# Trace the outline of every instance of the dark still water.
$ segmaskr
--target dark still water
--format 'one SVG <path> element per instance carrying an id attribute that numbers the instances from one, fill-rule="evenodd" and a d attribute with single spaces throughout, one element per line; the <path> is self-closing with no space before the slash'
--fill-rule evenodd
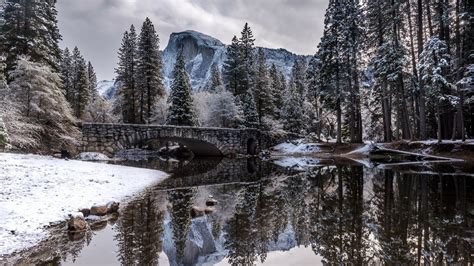
<path id="1" fill-rule="evenodd" d="M 52 262 L 59 264 L 118 265 L 300 265 L 344 264 L 367 265 L 394 264 L 411 265 L 422 263 L 472 265 L 474 256 L 474 172 L 461 165 L 421 165 L 369 168 L 353 163 L 317 166 L 305 172 L 294 172 L 272 164 L 249 160 L 195 161 L 170 165 L 157 160 L 130 162 L 124 164 L 174 171 L 174 176 L 133 201 L 122 211 L 119 219 L 102 229 L 72 243 L 68 251 L 57 252 Z M 206 214 L 201 213 L 214 199 L 218 204 Z"/>

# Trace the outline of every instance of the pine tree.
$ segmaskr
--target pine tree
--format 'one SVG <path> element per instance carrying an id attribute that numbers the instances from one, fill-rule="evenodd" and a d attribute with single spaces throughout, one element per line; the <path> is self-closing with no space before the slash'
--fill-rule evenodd
<path id="1" fill-rule="evenodd" d="M 450 105 L 449 98 L 453 99 L 455 97 L 448 94 L 453 85 L 448 80 L 448 76 L 450 64 L 450 57 L 447 44 L 443 41 L 436 37 L 433 37 L 426 42 L 418 64 L 418 71 L 424 84 L 426 85 L 426 97 L 434 104 L 436 109 L 437 131 L 438 141 L 441 142 L 442 138 L 441 111 L 442 104 L 447 101 Z"/>
<path id="2" fill-rule="evenodd" d="M 245 94 L 240 97 L 240 105 L 242 109 L 243 115 L 243 125 L 248 128 L 258 128 L 259 124 L 259 120 L 258 113 L 256 109 L 256 105 L 255 102 L 254 97 L 250 90 L 248 90 Z"/>
<path id="3" fill-rule="evenodd" d="M 273 102 L 270 85 L 270 81 L 264 53 L 263 49 L 259 48 L 258 52 L 257 67 L 257 71 L 254 92 L 255 98 L 256 108 L 258 115 L 258 122 L 260 127 L 264 126 L 263 125 L 263 119 L 265 116 L 269 116 L 273 115 Z"/>
<path id="4" fill-rule="evenodd" d="M 69 49 L 65 48 L 62 54 L 62 56 L 60 66 L 60 71 L 63 85 L 63 89 L 67 100 L 72 104 L 74 101 L 74 77 L 73 71 L 74 71 L 72 59 L 72 56 Z"/>
<path id="5" fill-rule="evenodd" d="M 215 92 L 219 90 L 223 85 L 219 68 L 216 64 L 213 64 L 211 68 L 211 78 L 210 83 L 208 86 L 208 91 L 213 92 Z"/>
<path id="6" fill-rule="evenodd" d="M 94 99 L 98 96 L 97 87 L 97 76 L 95 72 L 94 68 L 91 62 L 89 61 L 87 65 L 88 82 L 89 86 L 89 91 L 92 96 L 93 100 Z"/>
<path id="7" fill-rule="evenodd" d="M 282 118 L 283 120 L 283 127 L 286 131 L 298 134 L 303 134 L 306 127 L 304 118 L 305 116 L 303 111 L 304 107 L 298 92 L 296 81 L 293 79 L 290 83 L 285 95 Z"/>
<path id="8" fill-rule="evenodd" d="M 227 55 L 227 59 L 224 63 L 223 71 L 225 84 L 226 88 L 230 91 L 236 96 L 238 96 L 240 92 L 239 90 L 240 76 L 242 70 L 242 64 L 240 52 L 240 44 L 238 38 L 234 35 L 231 45 L 228 46 L 226 51 Z"/>
<path id="9" fill-rule="evenodd" d="M 85 109 L 89 101 L 92 97 L 92 91 L 90 89 L 88 67 L 78 48 L 76 46 L 73 50 L 72 58 L 73 72 L 73 99 L 71 103 L 73 107 L 74 113 L 77 118 L 82 119 Z"/>
<path id="10" fill-rule="evenodd" d="M 7 132 L 6 127 L 3 120 L 3 115 L 6 115 L 2 112 L 0 112 L 0 150 L 4 149 L 7 145 L 9 141 Z M 5 65 L 3 62 L 3 58 L 0 58 L 0 96 L 2 96 L 3 97 L 5 93 L 4 93 L 7 89 L 7 85 L 6 78 L 4 74 L 4 71 Z"/>
<path id="11" fill-rule="evenodd" d="M 242 66 L 241 68 L 237 92 L 237 96 L 245 94 L 248 90 L 252 90 L 255 86 L 254 81 L 255 74 L 254 57 L 254 44 L 255 40 L 251 29 L 247 23 L 246 23 L 241 33 L 241 38 L 239 39 L 240 53 L 240 57 Z"/>
<path id="12" fill-rule="evenodd" d="M 143 24 L 139 38 L 138 44 L 137 65 L 138 70 L 137 75 L 138 90 L 140 94 L 140 123 L 150 123 L 151 119 L 153 116 L 153 107 L 158 98 L 164 96 L 165 92 L 163 84 L 162 63 L 159 47 L 159 37 L 155 29 L 153 24 L 149 18 L 147 18 Z"/>
<path id="13" fill-rule="evenodd" d="M 280 74 L 277 69 L 274 63 L 272 66 L 270 70 L 270 89 L 272 96 L 272 98 L 273 114 L 276 119 L 280 119 L 281 115 L 281 111 L 283 107 L 283 96 L 284 90 L 283 86 L 284 86 L 283 82 L 287 83 L 286 82 L 283 76 L 283 81 L 281 78 Z"/>
<path id="14" fill-rule="evenodd" d="M 61 56 L 61 51 L 58 44 L 61 38 L 57 24 L 57 12 L 55 7 L 56 1 L 11 0 L 7 0 L 4 15 L 4 22 L 0 30 L 0 44 L 1 50 L 6 52 L 7 73 L 15 67 L 17 58 L 21 55 L 29 57 L 32 61 L 46 64 L 54 71 L 59 71 L 59 64 Z"/>
<path id="15" fill-rule="evenodd" d="M 171 92 L 168 101 L 171 105 L 168 112 L 167 125 L 188 126 L 195 126 L 197 122 L 196 121 L 196 115 L 194 114 L 192 94 L 192 89 L 190 83 L 189 77 L 187 73 L 185 68 L 185 64 L 184 55 L 180 53 L 173 71 L 173 81 L 171 87 Z"/>
<path id="16" fill-rule="evenodd" d="M 122 114 L 122 121 L 125 123 L 138 123 L 139 121 L 138 111 L 139 103 L 139 94 L 137 91 L 137 39 L 134 26 L 132 25 L 129 32 L 125 32 L 122 40 L 122 44 L 119 50 L 119 64 L 116 70 L 119 87 L 118 91 L 120 107 Z"/>

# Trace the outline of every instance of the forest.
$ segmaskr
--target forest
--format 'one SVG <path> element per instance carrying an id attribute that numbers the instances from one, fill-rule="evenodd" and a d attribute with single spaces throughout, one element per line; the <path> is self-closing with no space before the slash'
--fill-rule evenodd
<path id="1" fill-rule="evenodd" d="M 236 128 L 255 128 L 276 133 L 287 132 L 323 141 L 360 143 L 364 141 L 391 142 L 401 140 L 463 140 L 474 137 L 474 32 L 473 23 L 474 3 L 466 0 L 401 0 L 343 1 L 331 0 L 326 11 L 323 36 L 316 46 L 314 55 L 307 60 L 295 60 L 289 78 L 267 61 L 261 48 L 256 47 L 254 35 L 250 25 L 246 22 L 241 33 L 234 36 L 226 51 L 226 59 L 223 65 L 213 65 L 209 72 L 210 80 L 203 91 L 198 91 L 191 86 L 187 67 L 187 59 L 183 51 L 176 59 L 171 82 L 168 87 L 164 81 L 158 29 L 149 18 L 145 19 L 138 32 L 133 24 L 123 35 L 116 70 L 117 96 L 112 100 L 104 99 L 97 91 L 97 78 L 92 63 L 85 59 L 78 47 L 60 49 L 61 34 L 58 27 L 56 0 L 40 1 L 6 0 L 0 11 L 0 146 L 21 150 L 45 151 L 76 146 L 80 135 L 80 126 L 82 122 L 152 124 Z"/>

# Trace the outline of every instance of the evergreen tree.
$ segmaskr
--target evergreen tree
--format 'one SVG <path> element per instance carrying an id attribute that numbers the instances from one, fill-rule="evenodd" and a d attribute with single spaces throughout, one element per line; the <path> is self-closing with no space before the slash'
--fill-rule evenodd
<path id="1" fill-rule="evenodd" d="M 165 92 L 163 84 L 162 63 L 159 47 L 159 37 L 155 29 L 153 24 L 149 18 L 147 18 L 143 24 L 138 43 L 137 65 L 138 73 L 138 89 L 140 96 L 140 123 L 150 123 L 151 119 L 153 116 L 153 107 L 158 98 L 164 96 Z"/>
<path id="2" fill-rule="evenodd" d="M 80 119 L 83 117 L 84 111 L 92 96 L 92 91 L 90 89 L 88 67 L 78 48 L 76 46 L 73 51 L 72 57 L 73 73 L 73 99 L 71 103 L 73 107 L 75 116 Z"/>
<path id="3" fill-rule="evenodd" d="M 243 116 L 243 122 L 245 127 L 252 128 L 258 128 L 259 122 L 258 113 L 256 109 L 256 106 L 255 101 L 253 95 L 250 90 L 245 93 L 245 94 L 241 96 L 240 104 L 242 108 Z"/>
<path id="4" fill-rule="evenodd" d="M 442 138 L 441 127 L 441 107 L 449 98 L 453 99 L 455 97 L 448 94 L 452 85 L 448 80 L 450 56 L 448 51 L 448 47 L 445 41 L 443 41 L 436 37 L 433 37 L 426 42 L 417 67 L 426 90 L 426 96 L 435 106 L 436 110 L 437 130 L 438 141 L 441 142 Z"/>
<path id="5" fill-rule="evenodd" d="M 54 71 L 59 71 L 59 65 L 61 54 L 58 44 L 61 38 L 57 24 L 57 12 L 55 7 L 56 1 L 13 0 L 7 0 L 4 12 L 4 21 L 0 31 L 0 44 L 1 50 L 6 52 L 7 73 L 15 67 L 17 58 L 22 55 L 27 56 L 33 61 L 46 64 Z"/>
<path id="6" fill-rule="evenodd" d="M 274 63 L 272 66 L 270 70 L 270 89 L 272 97 L 273 115 L 276 119 L 280 119 L 281 117 L 281 111 L 283 107 L 283 96 L 284 90 L 283 86 L 284 86 L 283 82 L 287 83 L 286 82 L 283 76 L 283 81 L 281 78 L 280 74 L 277 69 Z"/>
<path id="7" fill-rule="evenodd" d="M 242 69 L 242 64 L 240 52 L 240 44 L 238 38 L 234 35 L 231 45 L 228 46 L 226 51 L 227 55 L 227 59 L 224 63 L 223 71 L 225 84 L 226 88 L 230 91 L 235 95 L 238 96 L 240 92 L 239 89 L 241 69 Z"/>
<path id="8" fill-rule="evenodd" d="M 118 91 L 120 107 L 122 114 L 122 121 L 125 123 L 138 123 L 139 121 L 138 113 L 139 101 L 139 94 L 137 90 L 137 38 L 134 26 L 132 25 L 129 32 L 125 32 L 123 37 L 121 46 L 119 50 L 119 63 L 116 70 L 119 87 Z"/>
<path id="9" fill-rule="evenodd" d="M 94 99 L 98 96 L 97 87 L 97 76 L 94 69 L 93 64 L 92 66 L 91 62 L 88 62 L 87 68 L 89 89 L 88 89 L 90 93 Z"/>
<path id="10" fill-rule="evenodd" d="M 5 124 L 4 125 L 3 117 L 4 113 L 0 111 L 0 150 L 4 149 L 6 146 L 8 142 L 8 136 Z M 3 58 L 0 58 L 0 96 L 4 96 L 4 93 L 7 89 L 7 85 L 6 78 L 4 74 L 4 71 L 5 65 L 3 62 Z"/>
<path id="11" fill-rule="evenodd" d="M 73 71 L 74 71 L 72 59 L 72 56 L 69 49 L 65 48 L 62 54 L 62 56 L 60 66 L 60 71 L 63 85 L 63 89 L 67 100 L 72 104 L 74 101 L 74 76 Z"/>
<path id="12" fill-rule="evenodd" d="M 254 44 L 255 40 L 251 29 L 247 23 L 246 23 L 241 33 L 241 38 L 239 39 L 240 53 L 240 57 L 242 66 L 241 68 L 239 82 L 237 88 L 237 96 L 245 94 L 248 90 L 252 90 L 255 86 L 254 81 L 255 74 L 254 57 Z"/>
<path id="13" fill-rule="evenodd" d="M 273 102 L 272 95 L 270 85 L 270 81 L 264 53 L 263 49 L 259 48 L 258 52 L 257 67 L 257 72 L 254 91 L 255 98 L 256 108 L 258 115 L 258 122 L 260 127 L 263 126 L 263 117 L 273 115 Z"/>
<path id="14" fill-rule="evenodd" d="M 173 71 L 173 81 L 171 87 L 171 92 L 168 101 L 171 104 L 169 108 L 167 122 L 168 125 L 186 126 L 196 126 L 196 118 L 193 107 L 192 90 L 190 83 L 189 77 L 186 71 L 185 66 L 184 55 L 180 53 Z"/>
<path id="15" fill-rule="evenodd" d="M 304 108 L 304 102 L 300 95 L 298 91 L 297 78 L 292 78 L 290 82 L 289 86 L 285 93 L 285 98 L 283 108 L 283 112 L 282 116 L 283 122 L 283 127 L 286 131 L 298 134 L 303 134 L 306 128 L 306 123 L 307 119 L 305 119 L 306 116 Z"/>
<path id="16" fill-rule="evenodd" d="M 216 64 L 213 64 L 211 68 L 211 78 L 210 83 L 208 86 L 208 91 L 213 92 L 215 92 L 219 90 L 223 85 L 219 68 Z"/>

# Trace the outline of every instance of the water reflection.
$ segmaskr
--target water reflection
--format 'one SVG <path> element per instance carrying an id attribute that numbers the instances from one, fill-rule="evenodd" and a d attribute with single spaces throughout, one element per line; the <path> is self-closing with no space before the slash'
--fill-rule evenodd
<path id="1" fill-rule="evenodd" d="M 386 264 L 409 265 L 425 263 L 432 264 L 472 264 L 474 260 L 474 194 L 474 178 L 472 174 L 460 173 L 465 170 L 457 166 L 399 166 L 389 169 L 371 169 L 358 165 L 331 165 L 316 167 L 306 172 L 296 173 L 263 162 L 242 160 L 225 160 L 217 162 L 209 171 L 191 175 L 181 174 L 187 170 L 177 171 L 175 175 L 126 207 L 113 229 L 115 237 L 109 244 L 117 246 L 117 261 L 124 265 L 156 265 L 166 257 L 170 265 L 211 265 L 215 264 L 250 265 L 264 262 L 277 252 L 281 264 L 290 263 L 296 247 L 313 252 L 299 252 L 300 261 L 316 264 L 315 259 L 330 264 Z M 192 208 L 204 208 L 211 197 L 219 202 L 214 211 L 192 218 L 191 213 Z M 72 263 L 70 255 L 62 254 L 62 259 Z M 106 250 L 108 246 L 96 247 Z M 290 250 L 294 252 L 281 253 Z"/>

